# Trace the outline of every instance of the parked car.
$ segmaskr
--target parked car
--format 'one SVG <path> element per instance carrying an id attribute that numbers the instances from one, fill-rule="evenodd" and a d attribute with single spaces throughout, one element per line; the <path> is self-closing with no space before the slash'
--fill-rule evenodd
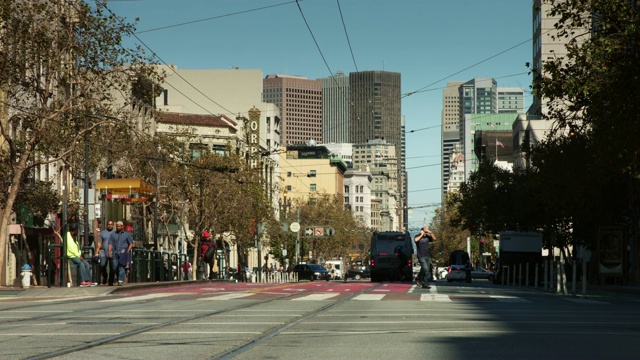
<path id="1" fill-rule="evenodd" d="M 365 278 L 370 278 L 371 275 L 369 266 L 352 266 L 348 271 L 348 277 L 353 279 L 358 280 Z"/>
<path id="2" fill-rule="evenodd" d="M 450 272 L 446 275 L 446 278 L 448 282 L 457 281 L 465 281 L 466 277 L 466 274 L 464 270 L 464 267 L 461 268 L 456 266 L 454 266 L 450 268 Z"/>
<path id="3" fill-rule="evenodd" d="M 490 281 L 493 281 L 495 276 L 493 272 L 489 270 L 478 267 L 474 267 L 471 272 L 471 275 L 472 279 L 486 279 Z"/>
<path id="4" fill-rule="evenodd" d="M 321 265 L 317 264 L 299 264 L 294 267 L 293 271 L 297 274 L 299 280 L 308 280 L 312 281 L 317 280 L 324 280 L 329 281 L 331 277 L 329 271 Z"/>

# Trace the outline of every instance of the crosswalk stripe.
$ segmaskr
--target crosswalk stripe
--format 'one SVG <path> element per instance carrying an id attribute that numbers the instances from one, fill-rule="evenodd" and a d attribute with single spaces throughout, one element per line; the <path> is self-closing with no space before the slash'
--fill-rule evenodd
<path id="1" fill-rule="evenodd" d="M 155 294 L 151 294 L 136 296 L 126 297 L 122 297 L 100 300 L 97 301 L 99 302 L 133 302 L 137 301 L 155 299 L 159 298 L 172 296 L 176 294 L 172 293 L 157 293 Z"/>
<path id="2" fill-rule="evenodd" d="M 360 294 L 353 299 L 356 300 L 361 300 L 370 301 L 381 300 L 386 295 L 382 294 Z"/>
<path id="3" fill-rule="evenodd" d="M 252 296 L 256 294 L 252 293 L 228 293 L 226 294 L 225 294 L 213 296 L 202 298 L 197 299 L 199 300 L 230 300 L 242 298 Z"/>
<path id="4" fill-rule="evenodd" d="M 580 298 L 563 298 L 561 299 L 578 303 L 587 304 L 608 304 L 605 302 L 595 300 Z"/>
<path id="5" fill-rule="evenodd" d="M 316 294 L 312 294 L 297 298 L 291 300 L 326 300 L 337 296 L 340 294 L 332 293 L 320 293 Z"/>
<path id="6" fill-rule="evenodd" d="M 490 295 L 489 297 L 497 300 L 501 302 L 531 302 L 527 300 L 519 297 L 509 296 Z"/>
<path id="7" fill-rule="evenodd" d="M 421 294 L 420 299 L 420 301 L 441 302 L 452 302 L 448 295 L 436 294 Z"/>

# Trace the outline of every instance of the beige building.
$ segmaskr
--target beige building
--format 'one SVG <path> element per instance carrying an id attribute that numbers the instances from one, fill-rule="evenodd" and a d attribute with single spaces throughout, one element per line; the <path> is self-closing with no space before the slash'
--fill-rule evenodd
<path id="1" fill-rule="evenodd" d="M 291 199 L 297 199 L 303 201 L 312 198 L 316 195 L 323 194 L 335 195 L 342 199 L 344 198 L 344 174 L 347 169 L 346 163 L 340 158 L 331 158 L 328 150 L 323 146 L 311 145 L 294 145 L 282 148 L 280 152 L 281 157 L 279 161 L 282 182 L 281 183 L 281 195 Z"/>

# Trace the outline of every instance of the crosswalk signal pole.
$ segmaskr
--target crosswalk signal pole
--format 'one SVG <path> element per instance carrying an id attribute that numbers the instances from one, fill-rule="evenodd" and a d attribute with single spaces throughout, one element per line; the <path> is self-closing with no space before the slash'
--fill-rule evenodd
<path id="1" fill-rule="evenodd" d="M 300 231 L 302 230 L 298 230 L 296 234 L 296 239 L 295 258 L 295 265 L 299 264 L 300 248 Z M 300 222 L 300 209 L 298 205 L 297 210 L 297 219 L 298 225 Z"/>

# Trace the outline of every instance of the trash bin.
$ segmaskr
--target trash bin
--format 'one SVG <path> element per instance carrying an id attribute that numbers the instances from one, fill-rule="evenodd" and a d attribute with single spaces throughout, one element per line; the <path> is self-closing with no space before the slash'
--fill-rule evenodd
<path id="1" fill-rule="evenodd" d="M 21 269 L 22 283 L 22 287 L 25 288 L 29 288 L 31 284 L 31 281 L 32 269 L 28 264 L 24 264 Z"/>

